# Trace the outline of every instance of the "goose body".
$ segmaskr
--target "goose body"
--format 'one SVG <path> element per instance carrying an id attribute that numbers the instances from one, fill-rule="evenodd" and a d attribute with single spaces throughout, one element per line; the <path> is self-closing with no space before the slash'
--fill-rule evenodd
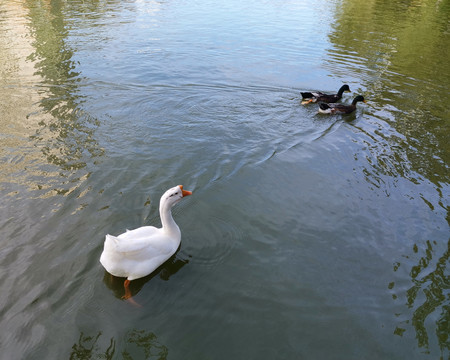
<path id="1" fill-rule="evenodd" d="M 336 114 L 334 113 L 348 114 L 352 113 L 356 108 L 357 101 L 358 102 L 366 102 L 363 96 L 359 95 L 354 98 L 354 99 L 350 105 L 338 104 L 334 104 L 320 103 L 319 106 L 319 113 L 328 114 Z"/>
<path id="2" fill-rule="evenodd" d="M 104 245 L 104 249 L 100 257 L 100 261 L 104 268 L 111 274 L 118 277 L 126 277 L 125 285 L 125 298 L 131 297 L 128 288 L 129 281 L 149 275 L 173 255 L 179 247 L 181 240 L 181 233 L 171 214 L 171 208 L 184 197 L 193 194 L 189 191 L 183 190 L 183 186 L 179 185 L 166 191 L 161 198 L 159 208 L 162 226 L 160 229 L 152 226 L 144 226 L 121 234 L 117 236 L 106 235 Z"/>
<path id="3" fill-rule="evenodd" d="M 341 99 L 344 92 L 350 92 L 350 87 L 346 84 L 339 89 L 339 90 L 337 94 L 326 94 L 319 91 L 309 92 L 301 92 L 301 93 L 303 100 L 302 104 L 306 105 L 306 104 L 318 102 L 334 103 L 340 100 Z"/>

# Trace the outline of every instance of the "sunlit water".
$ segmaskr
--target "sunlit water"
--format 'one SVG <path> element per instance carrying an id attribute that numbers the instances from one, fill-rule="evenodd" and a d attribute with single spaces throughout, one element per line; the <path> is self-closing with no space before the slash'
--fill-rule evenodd
<path id="1" fill-rule="evenodd" d="M 446 359 L 449 355 L 449 110 L 449 3 L 445 1 L 367 2 L 351 1 L 178 1 L 27 1 L 0 2 L 0 159 L 1 228 L 0 359 Z M 122 300 L 124 280 L 112 278 L 99 264 L 105 233 L 118 234 L 129 228 L 159 224 L 158 203 L 162 192 L 179 183 L 194 194 L 175 207 L 173 214 L 182 231 L 182 244 L 176 255 L 154 274 L 130 284 L 141 309 Z M 318 116 L 317 105 L 301 106 L 300 90 L 335 91 L 346 82 L 353 92 L 343 96 L 345 104 L 360 93 L 369 101 L 349 116 Z"/>

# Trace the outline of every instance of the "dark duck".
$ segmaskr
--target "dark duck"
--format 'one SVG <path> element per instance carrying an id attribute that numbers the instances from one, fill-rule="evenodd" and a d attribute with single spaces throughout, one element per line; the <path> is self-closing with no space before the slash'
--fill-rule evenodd
<path id="1" fill-rule="evenodd" d="M 341 99 L 344 92 L 351 92 L 349 86 L 345 83 L 339 90 L 337 94 L 326 94 L 318 91 L 310 92 L 301 92 L 302 97 L 303 99 L 302 104 L 304 105 L 308 104 L 312 102 L 314 103 L 317 102 L 334 103 L 340 100 Z"/>
<path id="2" fill-rule="evenodd" d="M 350 105 L 338 104 L 334 104 L 320 103 L 319 106 L 319 113 L 328 114 L 334 114 L 338 113 L 343 114 L 349 114 L 353 112 L 356 108 L 356 104 L 359 102 L 363 102 L 366 103 L 366 101 L 363 96 L 359 95 L 354 98 L 354 99 Z"/>

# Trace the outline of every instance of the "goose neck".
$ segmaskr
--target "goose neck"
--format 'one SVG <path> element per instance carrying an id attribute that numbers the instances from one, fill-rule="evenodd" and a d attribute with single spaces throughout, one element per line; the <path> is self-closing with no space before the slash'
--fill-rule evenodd
<path id="1" fill-rule="evenodd" d="M 163 203 L 160 206 L 160 216 L 163 230 L 169 234 L 174 236 L 178 236 L 180 235 L 180 231 L 178 226 L 175 222 L 172 216 L 171 210 L 171 206 Z"/>

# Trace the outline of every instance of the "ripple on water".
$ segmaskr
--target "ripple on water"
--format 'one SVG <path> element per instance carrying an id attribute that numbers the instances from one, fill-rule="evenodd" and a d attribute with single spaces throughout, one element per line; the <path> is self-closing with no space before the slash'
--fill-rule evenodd
<path id="1" fill-rule="evenodd" d="M 240 242 L 243 237 L 241 230 L 234 224 L 227 220 L 212 216 L 203 218 L 203 222 L 209 226 L 200 226 L 187 237 L 183 239 L 182 249 L 180 252 L 189 256 L 191 264 L 213 268 L 222 263 L 230 256 L 236 244 Z"/>

